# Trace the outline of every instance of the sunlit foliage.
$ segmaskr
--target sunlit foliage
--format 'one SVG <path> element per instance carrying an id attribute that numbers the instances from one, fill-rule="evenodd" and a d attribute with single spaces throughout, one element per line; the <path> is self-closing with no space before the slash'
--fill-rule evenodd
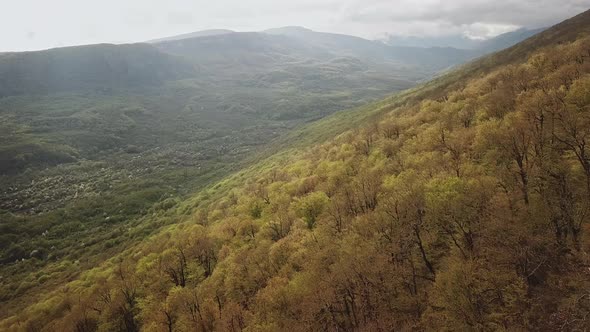
<path id="1" fill-rule="evenodd" d="M 185 221 L 168 228 L 58 290 L 16 316 L 2 322 L 1 328 L 10 330 L 109 331 L 267 331 L 514 330 L 573 330 L 588 327 L 590 274 L 587 257 L 590 210 L 590 37 L 540 50 L 525 62 L 503 66 L 441 96 L 399 106 L 363 128 L 349 131 L 325 143 L 300 150 L 232 178 L 229 187 L 226 182 L 183 203 L 176 211 L 185 215 Z"/>

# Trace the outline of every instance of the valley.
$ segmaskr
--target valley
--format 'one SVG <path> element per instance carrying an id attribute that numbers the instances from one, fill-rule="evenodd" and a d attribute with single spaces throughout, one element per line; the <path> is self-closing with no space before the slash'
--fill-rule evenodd
<path id="1" fill-rule="evenodd" d="M 578 185 L 587 180 L 588 96 L 590 13 L 586 12 L 535 35 L 524 33 L 509 43 L 504 36 L 485 52 L 500 52 L 482 57 L 478 51 L 445 47 L 393 46 L 360 38 L 290 27 L 257 32 L 208 31 L 128 45 L 91 45 L 34 52 L 0 53 L 0 329 L 10 331 L 169 331 L 392 330 L 478 330 L 555 328 L 561 324 L 582 328 L 589 308 L 584 299 L 587 260 L 586 217 L 590 187 Z"/>

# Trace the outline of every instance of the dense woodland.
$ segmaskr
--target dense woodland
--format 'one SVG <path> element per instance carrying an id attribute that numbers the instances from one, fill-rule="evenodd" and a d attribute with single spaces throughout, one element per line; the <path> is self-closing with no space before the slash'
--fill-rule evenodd
<path id="1" fill-rule="evenodd" d="M 175 219 L 175 223 L 95 268 L 41 296 L 37 303 L 0 323 L 0 329 L 19 331 L 297 331 L 486 330 L 586 330 L 590 324 L 590 277 L 588 223 L 590 216 L 590 36 L 580 36 L 576 41 L 542 46 L 526 58 L 469 76 L 418 101 L 411 98 L 381 107 L 380 115 L 321 144 L 285 151 L 233 176 L 171 208 L 154 210 L 150 220 Z"/>
<path id="2" fill-rule="evenodd" d="M 407 88 L 449 66 L 477 56 L 482 51 L 435 48 L 395 47 L 357 37 L 317 32 L 299 27 L 287 27 L 259 32 L 208 31 L 144 43 L 121 45 L 102 44 L 59 48 L 42 51 L 0 53 L 0 277 L 0 320 L 13 315 L 48 291 L 154 234 L 163 226 L 181 221 L 181 215 L 157 219 L 153 214 L 170 209 L 194 193 L 255 161 L 272 154 L 268 143 L 278 138 L 284 143 L 292 141 L 287 134 L 338 111 L 355 107 Z M 343 126 L 320 131 L 328 138 Z M 516 36 L 508 40 L 512 45 L 526 36 Z M 344 128 L 358 126 L 355 120 L 346 122 Z M 371 105 L 361 108 L 371 112 Z"/>
<path id="3" fill-rule="evenodd" d="M 263 33 L 237 34 L 231 41 L 212 35 L 207 44 L 194 40 L 190 49 L 173 56 L 176 43 L 116 45 L 105 44 L 62 48 L 43 51 L 0 54 L 0 276 L 0 319 L 10 316 L 35 299 L 38 294 L 66 281 L 156 232 L 161 226 L 178 221 L 179 217 L 153 220 L 152 213 L 168 209 L 191 194 L 239 169 L 271 140 L 297 127 L 340 110 L 360 105 L 413 85 L 428 73 L 378 59 L 359 59 L 358 49 L 340 55 L 341 42 L 337 40 L 333 48 L 322 47 L 320 52 L 303 52 L 311 48 L 304 42 L 280 35 L 272 36 Z M 376 44 L 367 40 L 345 36 L 360 41 L 360 46 Z"/>

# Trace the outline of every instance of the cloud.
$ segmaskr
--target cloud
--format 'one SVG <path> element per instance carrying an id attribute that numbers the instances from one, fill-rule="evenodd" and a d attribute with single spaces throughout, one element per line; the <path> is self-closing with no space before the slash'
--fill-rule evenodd
<path id="1" fill-rule="evenodd" d="M 97 1 L 63 0 L 42 1 L 36 0 L 6 1 L 0 14 L 0 51 L 43 49 L 63 45 L 73 45 L 106 42 L 136 42 L 205 29 L 224 28 L 240 31 L 254 31 L 289 25 L 301 25 L 315 30 L 349 34 L 369 38 L 375 38 L 385 34 L 394 35 L 432 36 L 458 34 L 476 38 L 486 38 L 524 26 L 533 28 L 551 25 L 590 8 L 590 0 L 300 0 L 288 1 L 266 0 L 124 0 L 105 0 Z M 28 38 L 30 31 L 35 38 Z"/>
<path id="2" fill-rule="evenodd" d="M 185 25 L 194 23 L 195 19 L 193 15 L 191 13 L 185 12 L 169 12 L 167 18 L 167 22 L 172 25 Z"/>
<path id="3" fill-rule="evenodd" d="M 469 38 L 474 39 L 487 39 L 498 35 L 504 33 L 518 29 L 520 26 L 509 24 L 494 24 L 478 23 L 474 23 L 463 28 L 463 35 Z"/>
<path id="4" fill-rule="evenodd" d="M 590 5 L 590 0 L 445 0 L 410 0 L 388 1 L 382 0 L 364 1 L 354 1 L 348 3 L 342 22 L 351 22 L 358 26 L 372 26 L 371 30 L 380 29 L 395 35 L 413 35 L 417 34 L 436 35 L 455 34 L 459 32 L 474 38 L 486 38 L 521 27 L 535 28 L 548 26 L 588 9 Z"/>

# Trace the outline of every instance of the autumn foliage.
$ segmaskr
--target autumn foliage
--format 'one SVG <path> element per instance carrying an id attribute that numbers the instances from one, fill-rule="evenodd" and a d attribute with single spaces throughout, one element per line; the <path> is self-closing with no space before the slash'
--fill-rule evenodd
<path id="1" fill-rule="evenodd" d="M 475 330 L 582 330 L 590 325 L 590 278 L 588 224 L 590 216 L 590 37 L 543 49 L 521 63 L 507 65 L 465 82 L 461 88 L 396 108 L 366 126 L 345 133 L 325 143 L 283 157 L 240 180 L 240 185 L 208 199 L 204 193 L 185 203 L 177 212 L 186 214 L 186 222 L 170 227 L 49 295 L 20 314 L 2 321 L 2 330 L 53 331 L 307 331 Z"/>

